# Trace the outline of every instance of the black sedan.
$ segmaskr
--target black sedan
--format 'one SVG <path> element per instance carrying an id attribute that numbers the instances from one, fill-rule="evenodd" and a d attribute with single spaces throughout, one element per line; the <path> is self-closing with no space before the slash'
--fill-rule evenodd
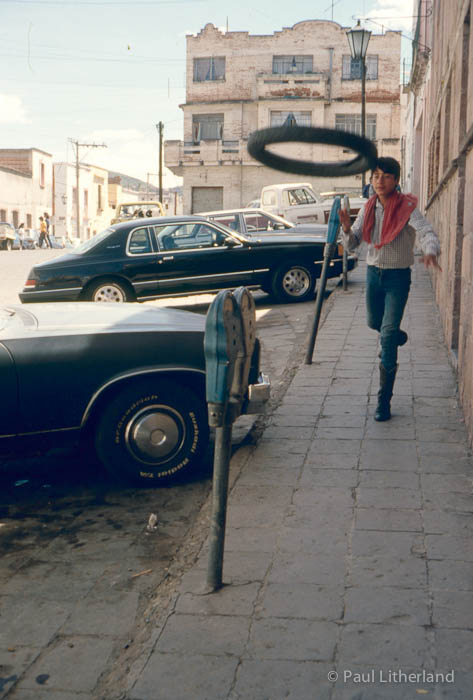
<path id="1" fill-rule="evenodd" d="M 142 301 L 161 297 L 184 296 L 235 288 L 242 285 L 252 288 L 261 288 L 283 302 L 300 302 L 313 297 L 323 260 L 324 237 L 276 233 L 274 236 L 246 237 L 203 217 L 189 216 L 135 220 L 114 225 L 58 258 L 41 263 L 32 268 L 20 296 L 21 302 L 60 301 Z M 329 276 L 339 276 L 342 270 L 342 259 L 340 255 L 332 261 Z M 356 256 L 349 256 L 349 270 L 356 266 Z"/>
<path id="2" fill-rule="evenodd" d="M 205 357 L 203 348 L 205 317 L 184 311 L 132 305 L 86 304 L 80 303 L 58 304 L 53 303 L 27 308 L 20 305 L 0 309 L 0 369 L 2 380 L 2 397 L 0 403 L 0 453 L 4 455 L 45 451 L 52 447 L 82 444 L 95 448 L 100 459 L 110 472 L 124 480 L 149 485 L 171 481 L 195 468 L 207 447 L 209 434 L 205 393 Z M 255 349 L 249 382 L 257 383 L 259 355 Z M 247 413 L 262 407 L 248 402 L 246 406 Z"/>

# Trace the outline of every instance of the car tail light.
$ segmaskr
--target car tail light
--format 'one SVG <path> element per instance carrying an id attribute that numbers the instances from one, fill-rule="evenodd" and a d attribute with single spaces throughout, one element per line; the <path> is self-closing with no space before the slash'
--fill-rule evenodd
<path id="1" fill-rule="evenodd" d="M 31 287 L 35 287 L 37 283 L 37 281 L 36 279 L 28 278 L 26 282 L 24 286 L 25 286 L 25 288 Z"/>

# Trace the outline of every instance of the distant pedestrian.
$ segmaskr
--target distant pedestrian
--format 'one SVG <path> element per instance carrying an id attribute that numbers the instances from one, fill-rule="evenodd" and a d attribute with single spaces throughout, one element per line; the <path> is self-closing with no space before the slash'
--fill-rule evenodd
<path id="1" fill-rule="evenodd" d="M 46 211 L 43 215 L 46 226 L 46 242 L 48 247 L 50 248 L 52 247 L 50 238 L 49 233 L 50 235 L 50 220 L 49 215 Z"/>
<path id="2" fill-rule="evenodd" d="M 400 165 L 394 158 L 382 157 L 377 159 L 371 178 L 374 193 L 360 211 L 353 225 L 350 220 L 349 212 L 340 209 L 340 219 L 343 231 L 343 238 L 348 250 L 353 250 L 363 241 L 368 244 L 366 294 L 367 322 L 369 327 L 379 332 L 381 345 L 380 385 L 375 421 L 385 421 L 391 418 L 390 405 L 397 368 L 398 347 L 406 343 L 409 337 L 400 327 L 411 284 L 411 266 L 414 262 L 414 248 L 416 236 L 423 253 L 421 260 L 425 266 L 440 269 L 437 259 L 440 253 L 439 239 L 429 223 L 418 210 L 416 196 L 399 193 Z"/>
<path id="3" fill-rule="evenodd" d="M 46 223 L 43 217 L 41 216 L 39 217 L 40 225 L 40 233 L 38 243 L 38 247 L 41 248 L 43 247 L 43 242 L 45 242 L 47 247 L 46 239 L 47 237 L 47 228 Z"/>

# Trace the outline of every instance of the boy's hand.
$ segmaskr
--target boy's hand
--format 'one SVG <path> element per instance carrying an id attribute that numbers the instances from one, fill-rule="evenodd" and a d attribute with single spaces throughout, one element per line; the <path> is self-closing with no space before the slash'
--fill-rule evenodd
<path id="1" fill-rule="evenodd" d="M 437 256 L 432 254 L 428 254 L 421 257 L 420 260 L 425 266 L 426 268 L 430 267 L 434 267 L 440 271 L 442 270 L 438 262 Z"/>
<path id="2" fill-rule="evenodd" d="M 351 220 L 350 215 L 347 211 L 347 210 L 342 207 L 339 210 L 339 217 L 341 226 L 344 232 L 344 233 L 348 233 L 350 231 L 351 225 Z"/>

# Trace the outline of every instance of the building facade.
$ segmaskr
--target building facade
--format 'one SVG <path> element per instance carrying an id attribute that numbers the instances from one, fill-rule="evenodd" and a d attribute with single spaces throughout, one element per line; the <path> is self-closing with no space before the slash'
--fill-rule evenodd
<path id="1" fill-rule="evenodd" d="M 46 212 L 51 216 L 53 208 L 53 174 L 52 155 L 39 149 L 30 148 L 28 149 L 0 149 L 0 220 L 9 222 L 16 227 L 22 222 L 26 228 L 39 228 L 39 217 Z"/>
<path id="2" fill-rule="evenodd" d="M 416 27 L 409 102 L 410 132 L 409 146 L 411 151 L 410 181 L 413 192 L 419 195 L 421 206 L 439 234 L 442 246 L 441 271 L 434 278 L 435 290 L 451 359 L 457 370 L 460 397 L 471 440 L 473 441 L 473 213 L 471 205 L 473 198 L 473 36 L 471 28 L 472 0 L 458 0 L 454 3 L 445 3 L 438 0 L 417 0 L 414 13 L 418 18 Z"/>
<path id="3" fill-rule="evenodd" d="M 258 197 L 263 186 L 280 182 L 299 182 L 302 177 L 284 174 L 261 165 L 247 154 L 248 137 L 254 130 L 288 123 L 335 128 L 361 133 L 361 65 L 351 59 L 345 28 L 334 22 L 310 20 L 267 36 L 250 36 L 248 32 L 223 32 L 208 23 L 197 36 L 187 36 L 186 101 L 182 106 L 184 116 L 184 141 L 166 141 L 165 146 L 165 162 L 175 175 L 183 176 L 183 208 L 185 213 L 214 209 L 245 206 L 249 201 Z M 376 142 L 380 154 L 400 158 L 401 146 L 400 32 L 389 31 L 384 34 L 371 36 L 366 59 L 366 135 Z M 317 145 L 300 146 L 289 144 L 274 149 L 289 156 L 311 160 L 345 160 L 351 157 L 339 149 Z M 304 178 L 319 192 L 347 189 L 361 193 L 361 176 L 336 179 Z"/>
<path id="4" fill-rule="evenodd" d="M 82 241 L 86 240 L 107 227 L 110 223 L 114 211 L 109 202 L 108 179 L 108 171 L 97 166 L 85 164 L 79 164 L 79 188 L 77 188 L 77 173 L 76 166 L 65 162 L 54 163 L 54 179 L 55 185 L 54 208 L 54 234 L 60 236 L 78 237 Z M 77 197 L 79 197 L 79 226 L 77 225 L 78 217 Z"/>

